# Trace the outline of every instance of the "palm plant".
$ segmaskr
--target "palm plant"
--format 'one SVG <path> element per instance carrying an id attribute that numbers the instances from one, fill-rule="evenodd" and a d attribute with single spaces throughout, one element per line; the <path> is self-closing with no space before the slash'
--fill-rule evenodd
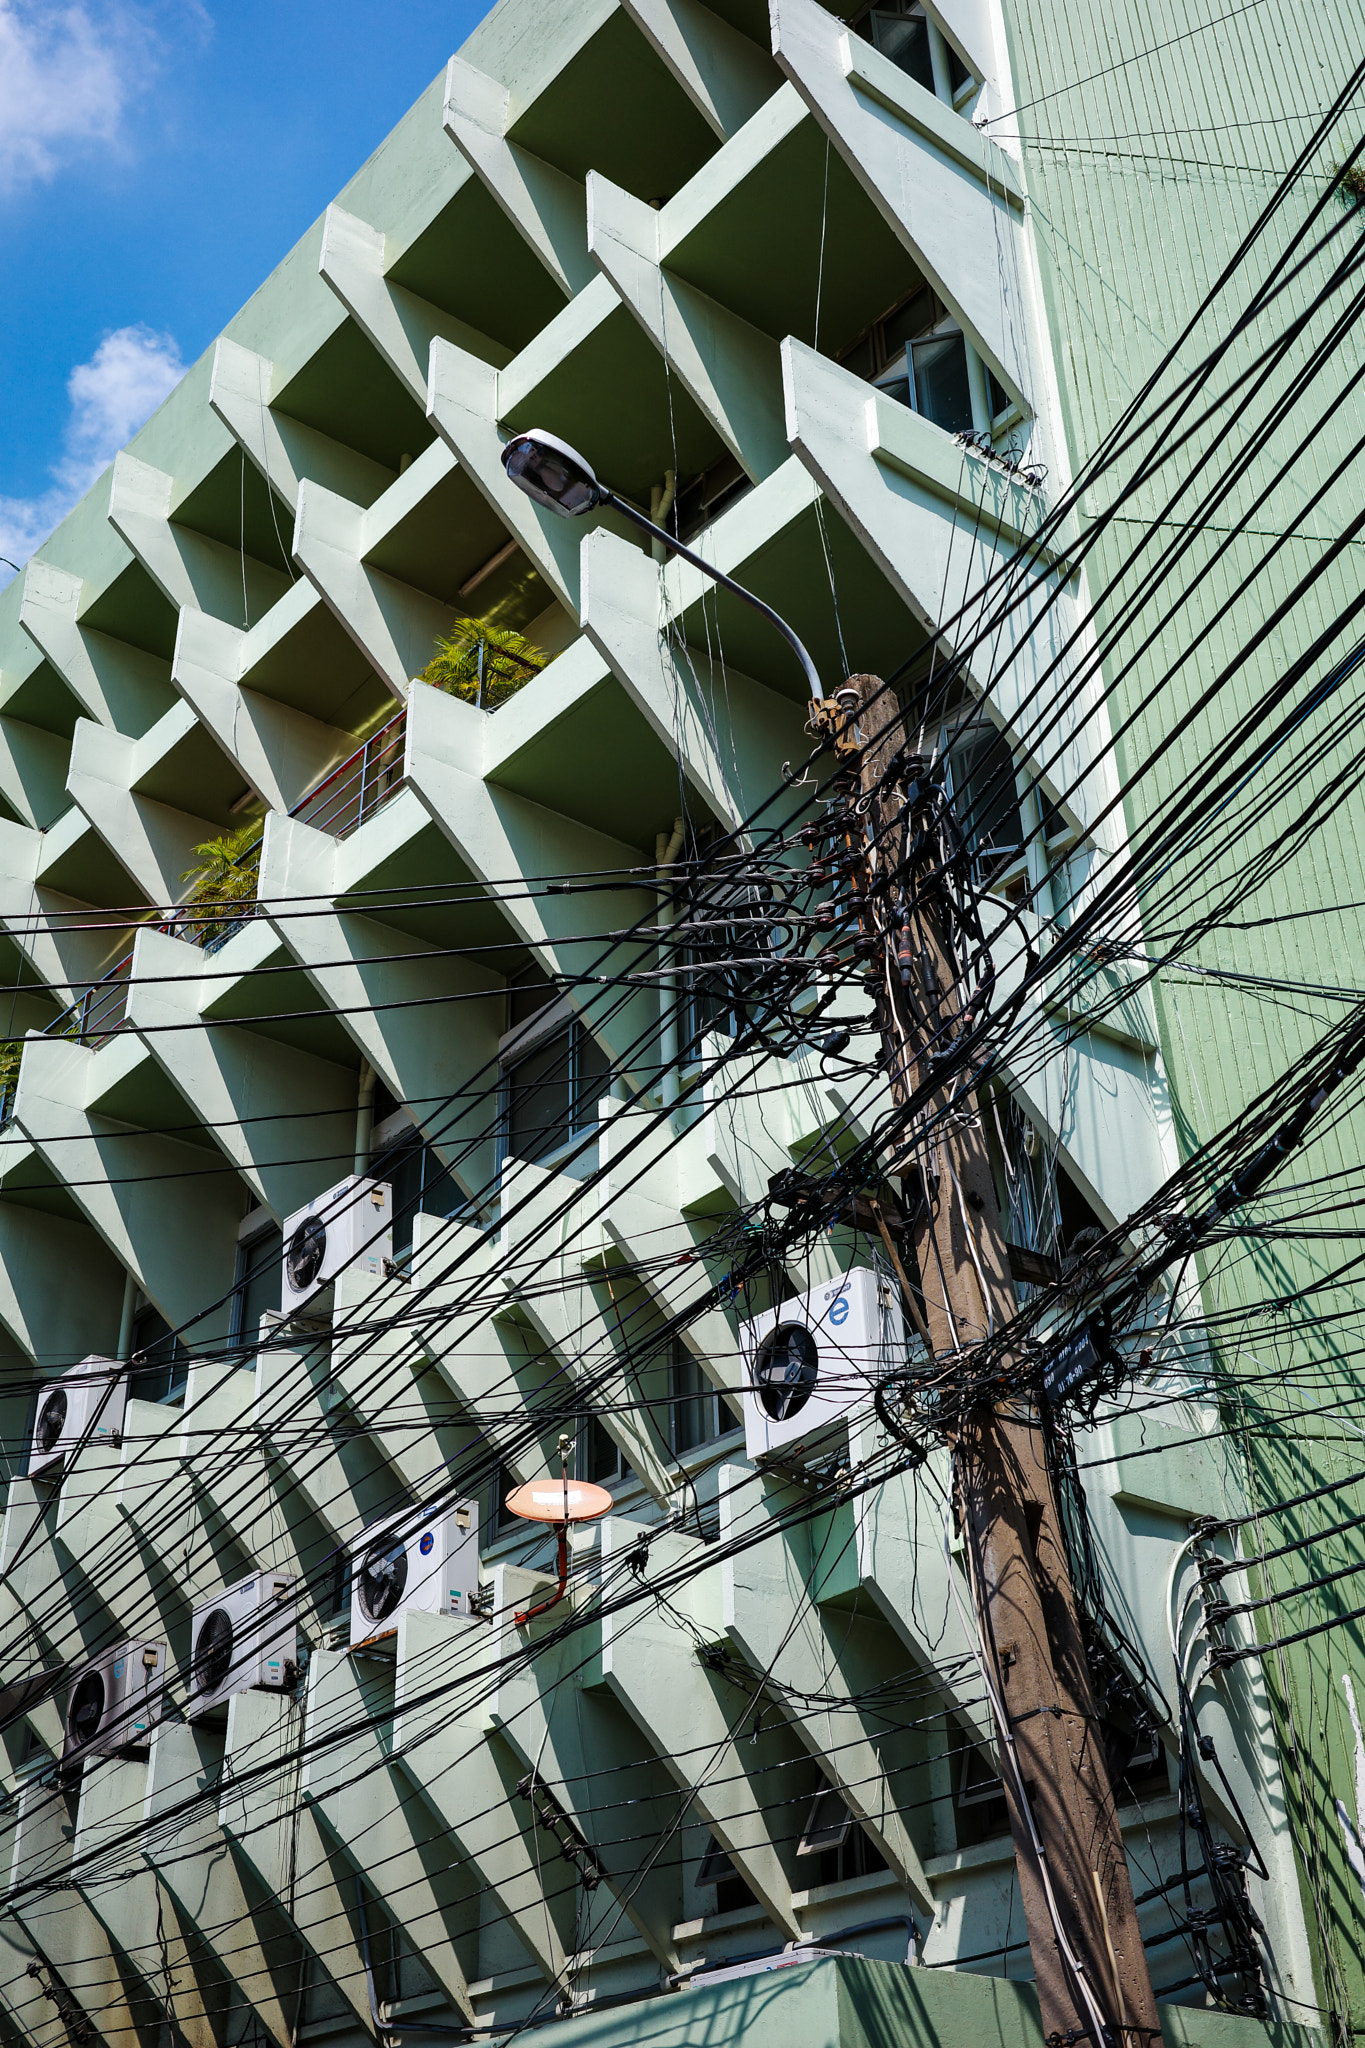
<path id="1" fill-rule="evenodd" d="M 199 942 L 205 946 L 240 922 L 240 906 L 255 903 L 258 889 L 259 845 L 264 831 L 264 820 L 257 819 L 194 848 L 200 864 L 182 874 L 181 880 L 192 884 L 185 900 L 187 906 L 223 906 L 225 911 L 239 911 L 220 920 L 209 919 L 197 926 Z"/>
<path id="2" fill-rule="evenodd" d="M 16 1090 L 23 1047 L 23 1040 L 13 1040 L 0 1043 L 0 1120 L 6 1119 L 10 1114 Z"/>
<path id="3" fill-rule="evenodd" d="M 468 618 L 458 620 L 450 635 L 437 640 L 435 653 L 419 679 L 490 712 L 506 701 L 546 666 L 550 656 L 527 641 L 518 631 Z"/>

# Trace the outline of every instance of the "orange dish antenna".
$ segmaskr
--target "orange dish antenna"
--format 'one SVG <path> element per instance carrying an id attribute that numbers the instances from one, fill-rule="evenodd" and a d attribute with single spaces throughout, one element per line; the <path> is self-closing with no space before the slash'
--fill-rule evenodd
<path id="1" fill-rule="evenodd" d="M 527 1521 L 554 1525 L 558 1530 L 557 1566 L 558 1582 L 555 1592 L 541 1602 L 514 1615 L 514 1623 L 520 1627 L 559 1604 L 567 1591 L 569 1525 L 597 1520 L 612 1510 L 613 1496 L 601 1486 L 568 1478 L 567 1466 L 571 1439 L 566 1435 L 560 1435 L 561 1476 L 557 1481 L 552 1475 L 511 1489 L 504 1499 L 508 1512 Z"/>

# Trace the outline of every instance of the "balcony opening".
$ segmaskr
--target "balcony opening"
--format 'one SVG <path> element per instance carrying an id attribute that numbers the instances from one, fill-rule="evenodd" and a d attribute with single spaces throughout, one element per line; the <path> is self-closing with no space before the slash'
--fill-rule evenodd
<path id="1" fill-rule="evenodd" d="M 465 1198 L 449 1167 L 442 1161 L 438 1153 L 413 1129 L 373 1158 L 367 1170 L 374 1179 L 388 1182 L 392 1187 L 393 1253 L 395 1262 L 405 1262 L 411 1253 L 416 1213 L 446 1218 L 454 1217 L 465 1205 Z"/>
<path id="2" fill-rule="evenodd" d="M 1021 892 L 1026 882 L 1025 836 L 1015 763 L 1010 746 L 997 727 L 984 720 L 943 733 L 947 785 L 956 823 L 971 854 L 976 886 L 1009 894 Z"/>
<path id="3" fill-rule="evenodd" d="M 1008 1808 L 1001 1780 L 985 1752 L 972 1743 L 965 1741 L 955 1763 L 955 1830 L 958 1849 L 974 1846 L 1009 1832 Z"/>
<path id="4" fill-rule="evenodd" d="M 753 488 L 751 480 L 736 458 L 727 452 L 718 458 L 703 471 L 682 485 L 677 494 L 670 526 L 680 540 L 687 544 L 714 522 L 721 514 Z"/>

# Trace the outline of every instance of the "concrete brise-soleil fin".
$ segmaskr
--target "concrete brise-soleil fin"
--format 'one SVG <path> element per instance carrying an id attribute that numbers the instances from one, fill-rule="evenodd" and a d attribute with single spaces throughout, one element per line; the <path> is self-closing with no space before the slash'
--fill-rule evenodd
<path id="1" fill-rule="evenodd" d="M 851 34 L 815 0 L 772 0 L 774 55 L 848 166 L 1007 391 L 1028 409 L 1033 382 L 1028 306 L 1019 299 L 1027 264 L 1017 244 L 1021 229 L 1021 193 L 1013 160 L 872 46 Z"/>

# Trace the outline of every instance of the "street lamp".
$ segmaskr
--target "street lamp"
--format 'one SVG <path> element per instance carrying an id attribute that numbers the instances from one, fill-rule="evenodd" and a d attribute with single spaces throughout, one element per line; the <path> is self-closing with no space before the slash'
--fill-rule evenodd
<path id="1" fill-rule="evenodd" d="M 823 693 L 813 660 L 794 630 L 767 604 L 654 523 L 623 498 L 600 483 L 588 462 L 564 441 L 545 431 L 531 429 L 512 437 L 501 453 L 507 476 L 536 503 L 565 517 L 576 517 L 599 506 L 610 506 L 762 615 L 782 634 L 800 661 L 814 701 L 822 701 Z"/>

